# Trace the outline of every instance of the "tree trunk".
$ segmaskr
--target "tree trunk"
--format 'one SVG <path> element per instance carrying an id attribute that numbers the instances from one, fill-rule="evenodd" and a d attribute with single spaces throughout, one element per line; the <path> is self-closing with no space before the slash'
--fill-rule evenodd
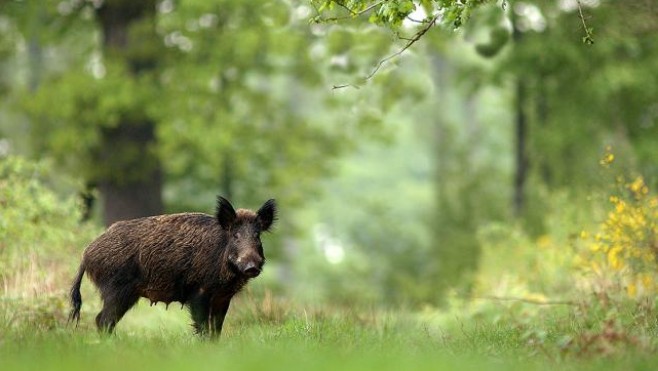
<path id="1" fill-rule="evenodd" d="M 527 116 L 525 110 L 527 96 L 526 77 L 519 73 L 516 77 L 515 88 L 515 168 L 513 202 L 512 208 L 514 216 L 519 218 L 522 214 L 525 206 L 525 185 L 527 177 L 528 161 L 526 149 L 527 137 Z M 513 7 L 511 14 L 512 14 L 513 37 L 514 45 L 522 43 L 523 35 L 517 26 L 517 16 L 516 11 Z"/>
<path id="2" fill-rule="evenodd" d="M 526 153 L 527 131 L 527 119 L 525 111 L 526 91 L 526 87 L 522 77 L 519 77 L 516 82 L 516 98 L 515 137 L 516 141 L 515 146 L 515 169 L 514 186 L 513 207 L 514 215 L 518 218 L 523 212 L 525 201 L 525 184 L 527 177 L 528 162 Z"/>
<path id="3" fill-rule="evenodd" d="M 100 180 L 98 186 L 103 207 L 103 217 L 106 227 L 119 220 L 132 219 L 145 216 L 161 214 L 163 209 L 162 198 L 162 174 L 159 159 L 150 149 L 155 143 L 155 125 L 151 122 L 142 122 L 138 124 L 132 124 L 126 121 L 122 123 L 116 128 L 102 130 L 101 161 L 110 172 L 105 178 Z"/>
<path id="4" fill-rule="evenodd" d="M 472 187 L 478 181 L 460 173 L 469 167 L 477 140 L 476 134 L 477 126 L 472 97 L 463 102 L 465 129 L 473 142 L 469 143 L 472 147 L 465 155 L 461 155 L 455 134 L 451 130 L 446 113 L 451 109 L 449 99 L 448 88 L 455 85 L 451 77 L 455 74 L 454 67 L 440 53 L 432 55 L 433 79 L 437 92 L 434 145 L 435 149 L 437 208 L 433 227 L 434 231 L 435 248 L 434 263 L 426 268 L 425 276 L 433 277 L 437 302 L 444 304 L 446 290 L 453 288 L 469 290 L 472 284 L 472 273 L 477 266 L 480 253 L 479 246 L 474 234 L 476 213 L 473 196 L 467 189 Z"/>
<path id="5" fill-rule="evenodd" d="M 103 219 L 107 226 L 117 221 L 162 213 L 162 173 L 160 161 L 153 149 L 156 143 L 155 128 L 157 124 L 138 108 L 133 107 L 131 112 L 118 112 L 120 118 L 118 125 L 101 129 L 101 145 L 99 149 L 100 163 L 104 170 L 103 175 L 97 181 L 103 206 Z M 105 0 L 97 10 L 97 17 L 102 29 L 104 54 L 107 59 L 114 58 L 127 66 L 129 73 L 128 78 L 136 78 L 141 74 L 154 70 L 156 63 L 156 54 L 144 51 L 158 49 L 145 47 L 145 43 L 156 42 L 154 21 L 156 5 L 154 0 L 137 1 L 123 0 Z M 137 35 L 136 30 L 142 32 Z"/>
<path id="6" fill-rule="evenodd" d="M 545 135 L 548 133 L 549 129 L 548 127 L 549 123 L 549 111 L 547 85 L 547 76 L 543 74 L 539 76 L 537 83 L 537 102 L 536 109 L 537 113 L 536 120 L 541 131 L 538 136 Z M 543 181 L 549 188 L 553 186 L 553 170 L 551 167 L 546 155 L 544 155 L 540 167 L 539 166 L 541 176 Z M 541 148 L 542 148 L 546 154 L 546 144 L 543 144 Z M 535 157 L 535 166 L 538 166 L 537 161 Z"/>

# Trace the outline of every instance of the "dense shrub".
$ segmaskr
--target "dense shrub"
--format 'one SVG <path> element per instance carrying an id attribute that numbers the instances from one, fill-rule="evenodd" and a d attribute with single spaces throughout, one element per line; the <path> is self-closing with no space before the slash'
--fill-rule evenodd
<path id="1" fill-rule="evenodd" d="M 656 255 L 658 251 L 658 196 L 649 190 L 642 176 L 637 176 L 631 181 L 627 182 L 620 176 L 617 181 L 619 185 L 614 194 L 609 196 L 610 208 L 605 218 L 594 232 L 582 231 L 581 236 L 583 249 L 577 260 L 579 267 L 590 279 L 591 289 L 607 296 L 624 296 L 636 300 L 654 296 L 656 291 L 655 276 L 658 270 Z"/>
<path id="2" fill-rule="evenodd" d="M 66 310 L 66 294 L 82 250 L 98 230 L 95 226 L 81 224 L 81 209 L 75 196 L 58 194 L 53 189 L 57 176 L 49 173 L 47 162 L 34 162 L 18 157 L 0 157 L 0 311 L 4 318 L 5 325 L 34 321 L 42 319 L 48 322 L 63 318 L 63 314 Z"/>

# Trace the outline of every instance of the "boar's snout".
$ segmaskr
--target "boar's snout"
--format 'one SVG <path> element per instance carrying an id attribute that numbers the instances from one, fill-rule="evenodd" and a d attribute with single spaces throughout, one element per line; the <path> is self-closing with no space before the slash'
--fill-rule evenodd
<path id="1" fill-rule="evenodd" d="M 243 273 L 247 276 L 252 278 L 258 276 L 261 272 L 262 268 L 262 264 L 258 265 L 255 262 L 251 261 L 253 262 L 248 262 L 245 266 L 243 270 Z"/>
<path id="2" fill-rule="evenodd" d="M 243 275 L 247 277 L 252 278 L 258 276 L 261 272 L 265 261 L 264 257 L 260 254 L 253 252 L 248 252 L 241 255 L 233 256 L 229 256 L 229 262 L 233 265 L 235 269 Z"/>

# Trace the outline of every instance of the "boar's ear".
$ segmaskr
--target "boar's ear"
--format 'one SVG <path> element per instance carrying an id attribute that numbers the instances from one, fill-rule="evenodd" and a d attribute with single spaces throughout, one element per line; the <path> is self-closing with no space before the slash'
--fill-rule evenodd
<path id="1" fill-rule="evenodd" d="M 236 213 L 233 207 L 230 202 L 226 199 L 220 196 L 218 196 L 217 200 L 216 217 L 219 223 L 223 228 L 228 229 L 232 225 L 236 218 Z"/>
<path id="2" fill-rule="evenodd" d="M 266 231 L 270 228 L 277 217 L 277 209 L 276 202 L 273 198 L 264 203 L 262 207 L 257 211 L 257 219 L 260 223 L 262 231 Z"/>

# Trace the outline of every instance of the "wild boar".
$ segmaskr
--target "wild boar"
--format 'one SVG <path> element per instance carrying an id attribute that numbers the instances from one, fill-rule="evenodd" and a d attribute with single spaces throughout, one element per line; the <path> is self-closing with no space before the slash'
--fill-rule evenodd
<path id="1" fill-rule="evenodd" d="M 189 308 L 195 329 L 198 334 L 214 336 L 219 335 L 232 298 L 248 281 L 261 273 L 265 260 L 260 236 L 262 232 L 269 231 L 277 217 L 277 207 L 274 199 L 267 200 L 257 212 L 245 209 L 235 210 L 229 201 L 220 196 L 217 201 L 216 215 L 212 216 L 204 213 L 185 213 L 155 216 L 117 222 L 112 225 L 85 249 L 80 266 L 70 291 L 72 308 L 68 320 L 79 322 L 82 302 L 80 291 L 81 282 L 85 272 L 99 290 L 104 306 L 96 317 L 96 324 L 99 330 L 111 333 L 119 320 L 142 297 L 149 299 L 152 303 L 163 302 L 167 305 L 173 301 Z"/>

